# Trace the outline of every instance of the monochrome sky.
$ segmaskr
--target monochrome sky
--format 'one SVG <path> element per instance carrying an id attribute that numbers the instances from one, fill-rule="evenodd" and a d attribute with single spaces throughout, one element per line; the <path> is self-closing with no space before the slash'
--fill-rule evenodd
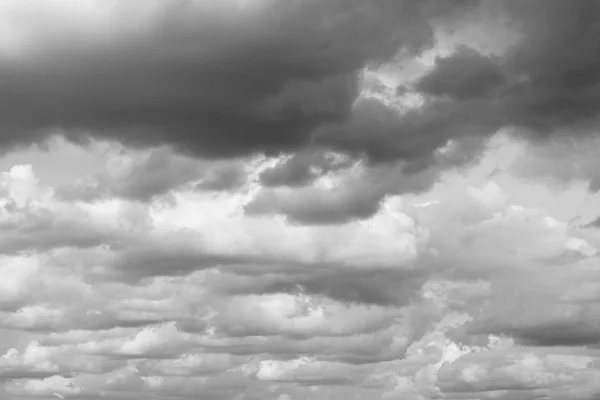
<path id="1" fill-rule="evenodd" d="M 0 0 L 0 399 L 161 400 L 492 400 L 600 400 L 600 0 Z"/>

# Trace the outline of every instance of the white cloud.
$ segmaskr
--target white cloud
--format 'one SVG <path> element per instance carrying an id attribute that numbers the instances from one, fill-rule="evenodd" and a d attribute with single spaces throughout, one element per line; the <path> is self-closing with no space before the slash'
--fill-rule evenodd
<path id="1" fill-rule="evenodd" d="M 51 377 L 46 378 L 39 380 L 28 379 L 19 381 L 14 381 L 7 384 L 7 390 L 10 394 L 18 396 L 48 397 L 57 395 L 70 398 L 78 395 L 81 393 L 81 389 L 73 383 L 71 379 L 56 375 Z"/>
<path id="2" fill-rule="evenodd" d="M 184 187 L 172 191 L 174 202 L 167 204 L 158 199 L 148 204 L 118 197 L 75 202 L 56 196 L 30 166 L 15 166 L 2 175 L 2 224 L 10 227 L 0 265 L 0 309 L 2 326 L 36 336 L 29 344 L 10 346 L 0 360 L 3 389 L 9 396 L 76 398 L 139 399 L 151 394 L 186 399 L 202 394 L 216 398 L 262 399 L 349 398 L 422 399 L 433 398 L 510 398 L 515 390 L 556 399 L 563 395 L 582 399 L 598 390 L 597 358 L 598 316 L 598 249 L 600 238 L 594 231 L 568 222 L 580 212 L 575 208 L 569 216 L 555 212 L 555 204 L 530 205 L 518 179 L 506 172 L 494 172 L 494 158 L 516 144 L 503 141 L 473 168 L 449 172 L 428 193 L 388 196 L 373 216 L 341 224 L 299 225 L 278 215 L 249 215 L 243 208 L 254 195 L 263 162 L 255 160 L 245 165 L 251 184 L 230 192 L 206 192 Z M 589 346 L 587 354 L 578 347 Z"/>

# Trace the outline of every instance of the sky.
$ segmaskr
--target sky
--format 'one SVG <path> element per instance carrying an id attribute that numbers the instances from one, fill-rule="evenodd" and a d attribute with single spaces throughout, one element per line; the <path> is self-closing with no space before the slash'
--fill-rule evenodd
<path id="1" fill-rule="evenodd" d="M 0 0 L 0 400 L 68 399 L 102 400 L 600 400 L 600 109 L 600 1 L 589 0 Z"/>

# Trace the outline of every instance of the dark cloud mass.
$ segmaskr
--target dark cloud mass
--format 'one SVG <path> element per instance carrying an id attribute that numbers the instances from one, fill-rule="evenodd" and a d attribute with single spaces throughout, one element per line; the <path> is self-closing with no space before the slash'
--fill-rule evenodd
<path id="1" fill-rule="evenodd" d="M 309 143 L 352 153 L 365 154 L 374 160 L 424 158 L 452 138 L 493 133 L 504 125 L 522 126 L 543 135 L 561 128 L 583 127 L 597 118 L 600 93 L 598 39 L 599 3 L 590 0 L 513 2 L 469 1 L 464 2 L 335 0 L 295 2 L 268 0 L 241 10 L 227 4 L 209 6 L 207 2 L 132 3 L 115 5 L 108 13 L 114 24 L 109 33 L 93 28 L 80 33 L 70 22 L 55 30 L 56 21 L 36 16 L 36 45 L 21 57 L 2 57 L 0 108 L 2 123 L 1 140 L 4 146 L 39 140 L 47 129 L 61 128 L 72 140 L 81 140 L 89 134 L 140 146 L 169 145 L 192 156 L 225 157 L 261 152 L 295 151 Z M 521 34 L 517 43 L 500 56 L 487 56 L 463 45 L 448 57 L 438 58 L 432 70 L 416 81 L 413 89 L 427 98 L 423 106 L 401 114 L 376 100 L 354 102 L 358 94 L 358 70 L 364 66 L 390 61 L 398 55 L 413 56 L 434 45 L 434 26 L 445 19 L 459 19 L 475 8 L 492 8 L 494 17 L 508 17 L 507 28 Z M 281 181 L 296 185 L 311 179 L 307 167 L 298 167 L 286 177 L 265 174 L 264 183 L 276 185 Z M 123 20 L 123 15 L 135 15 L 135 21 Z"/>
<path id="2" fill-rule="evenodd" d="M 451 57 L 437 58 L 433 71 L 419 80 L 416 85 L 416 89 L 422 93 L 435 96 L 447 96 L 456 100 L 464 100 L 475 97 L 490 95 L 494 89 L 502 86 L 505 80 L 502 69 L 492 58 L 483 56 L 473 49 L 466 47 L 460 47 Z"/>
<path id="3" fill-rule="evenodd" d="M 369 2 L 336 0 L 296 2 L 271 0 L 259 3 L 250 10 L 239 10 L 229 3 L 211 6 L 209 2 L 136 3 L 131 6 L 119 3 L 110 11 L 115 23 L 109 34 L 71 31 L 68 24 L 55 30 L 56 21 L 36 18 L 39 46 L 23 59 L 4 59 L 0 78 L 3 88 L 0 103 L 5 146 L 37 139 L 39 129 L 64 128 L 75 141 L 85 132 L 143 146 L 169 144 L 190 154 L 215 157 L 247 154 L 251 152 L 292 150 L 309 141 L 311 129 L 321 124 L 346 119 L 357 94 L 357 70 L 365 65 L 389 60 L 399 52 L 413 54 L 432 43 L 433 33 L 429 18 L 435 8 L 428 2 L 378 0 Z M 139 15 L 139 21 L 122 20 L 123 15 Z"/>
<path id="4" fill-rule="evenodd" d="M 600 400 L 600 156 L 600 0 L 46 0 L 42 1 L 0 0 L 0 399 L 42 399 L 387 400 L 461 399 Z"/>
<path id="5" fill-rule="evenodd" d="M 508 66 L 516 77 L 522 77 L 523 81 L 509 88 L 506 99 L 510 102 L 506 108 L 511 112 L 511 122 L 524 125 L 542 132 L 549 129 L 576 127 L 595 120 L 598 115 L 598 106 L 600 77 L 599 68 L 600 64 L 598 20 L 600 16 L 600 3 L 595 1 L 577 0 L 572 2 L 552 1 L 547 2 L 539 1 L 526 3 L 506 2 L 509 14 L 523 32 L 523 41 L 506 56 Z"/>
<path id="6" fill-rule="evenodd" d="M 246 180 L 246 176 L 240 163 L 235 160 L 227 160 L 223 163 L 213 163 L 204 159 L 196 159 L 180 155 L 165 147 L 160 147 L 130 157 L 130 162 L 116 168 L 111 172 L 107 168 L 86 181 L 68 184 L 55 188 L 56 195 L 64 200 L 73 201 L 79 200 L 86 201 L 104 200 L 109 198 L 116 197 L 138 202 L 148 202 L 169 194 L 171 190 L 183 188 L 193 183 L 194 189 L 206 191 L 226 191 L 236 189 L 242 186 Z"/>

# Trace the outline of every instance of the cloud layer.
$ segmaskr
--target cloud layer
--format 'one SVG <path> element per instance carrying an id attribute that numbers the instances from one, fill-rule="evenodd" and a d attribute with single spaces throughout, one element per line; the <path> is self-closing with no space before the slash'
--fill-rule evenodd
<path id="1" fill-rule="evenodd" d="M 359 0 L 25 1 L 0 1 L 0 399 L 274 399 L 278 400 L 349 399 L 600 399 L 600 233 L 598 137 L 600 4 L 592 0 L 472 1 Z"/>
<path id="2" fill-rule="evenodd" d="M 110 191 L 108 182 L 132 182 L 147 176 L 136 171 L 151 158 L 115 145 L 113 150 L 129 168 L 97 181 L 106 194 L 101 197 L 65 198 L 62 185 L 52 187 L 36 177 L 33 165 L 17 165 L 3 173 L 1 324 L 0 334 L 7 340 L 1 361 L 4 396 L 86 398 L 195 398 L 199 393 L 210 398 L 473 398 L 591 398 L 598 393 L 598 259 L 599 234 L 593 223 L 568 222 L 578 208 L 582 221 L 593 221 L 598 210 L 588 205 L 595 197 L 583 183 L 571 183 L 567 189 L 534 184 L 511 173 L 531 149 L 501 134 L 494 138 L 484 156 L 472 167 L 447 173 L 427 192 L 386 197 L 376 214 L 360 220 L 305 225 L 277 214 L 253 214 L 246 211 L 272 162 L 264 159 L 245 162 L 247 182 L 240 190 L 216 192 L 197 188 L 204 175 L 148 201 Z M 189 160 L 198 169 L 207 162 Z M 171 156 L 172 165 L 181 165 L 176 155 Z M 557 215 L 568 204 L 568 216 Z M 9 332 L 20 332 L 18 341 Z"/>

